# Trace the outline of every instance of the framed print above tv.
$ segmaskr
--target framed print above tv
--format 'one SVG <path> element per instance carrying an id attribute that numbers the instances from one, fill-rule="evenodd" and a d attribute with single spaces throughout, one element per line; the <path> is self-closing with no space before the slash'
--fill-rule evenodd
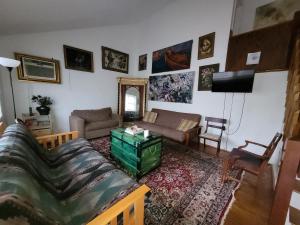
<path id="1" fill-rule="evenodd" d="M 65 68 L 68 69 L 83 71 L 88 72 L 94 72 L 93 53 L 93 52 L 65 45 L 63 46 L 64 50 L 64 54 Z"/>
<path id="2" fill-rule="evenodd" d="M 129 55 L 126 53 L 121 52 L 107 47 L 102 46 L 102 68 L 108 70 L 120 72 L 128 74 L 129 64 Z"/>
<path id="3" fill-rule="evenodd" d="M 15 53 L 15 58 L 21 62 L 20 66 L 17 69 L 18 79 L 20 80 L 35 81 L 40 82 L 57 83 L 61 83 L 60 66 L 59 60 L 47 58 L 29 55 L 21 53 Z"/>

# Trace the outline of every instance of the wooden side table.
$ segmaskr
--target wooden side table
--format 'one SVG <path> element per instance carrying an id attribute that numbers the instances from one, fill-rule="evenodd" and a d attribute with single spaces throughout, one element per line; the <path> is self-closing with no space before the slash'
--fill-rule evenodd
<path id="1" fill-rule="evenodd" d="M 31 117 L 28 113 L 23 113 L 22 116 L 22 118 L 25 124 L 32 132 L 34 136 L 41 136 L 46 135 L 53 134 L 53 119 L 51 114 L 47 115 L 39 115 L 38 113 L 34 113 Z"/>

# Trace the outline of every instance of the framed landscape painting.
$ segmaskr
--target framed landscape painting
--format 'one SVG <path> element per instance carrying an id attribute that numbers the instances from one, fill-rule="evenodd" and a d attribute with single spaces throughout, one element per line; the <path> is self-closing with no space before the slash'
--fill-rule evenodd
<path id="1" fill-rule="evenodd" d="M 212 57 L 213 57 L 214 53 L 215 36 L 215 32 L 199 37 L 198 50 L 198 60 L 207 58 Z"/>
<path id="2" fill-rule="evenodd" d="M 129 64 L 129 55 L 126 53 L 121 52 L 107 47 L 102 46 L 102 68 L 108 70 L 120 72 L 128 74 Z"/>
<path id="3" fill-rule="evenodd" d="M 192 104 L 193 90 L 195 71 L 189 72 L 173 74 L 164 75 L 156 76 L 149 76 L 149 100 L 154 101 L 170 102 L 183 103 L 187 103 Z"/>
<path id="4" fill-rule="evenodd" d="M 139 71 L 146 70 L 147 68 L 147 54 L 143 54 L 145 55 L 140 55 L 139 58 Z"/>
<path id="5" fill-rule="evenodd" d="M 193 40 L 192 40 L 185 42 L 169 47 L 159 50 L 153 52 L 152 59 L 152 73 L 157 73 L 171 71 L 181 70 L 190 68 L 191 59 L 191 55 Z"/>
<path id="6" fill-rule="evenodd" d="M 199 69 L 199 76 L 198 87 L 198 91 L 211 91 L 212 87 L 212 79 L 213 73 L 219 72 L 219 65 L 221 64 L 212 64 L 210 65 L 200 66 Z"/>
<path id="7" fill-rule="evenodd" d="M 64 48 L 64 52 L 65 68 L 68 69 L 83 71 L 88 72 L 94 72 L 93 54 L 92 52 L 77 48 L 65 45 L 62 47 Z"/>
<path id="8" fill-rule="evenodd" d="M 20 66 L 17 68 L 18 78 L 19 80 L 36 81 L 40 82 L 57 83 L 61 83 L 60 66 L 60 64 L 58 60 L 47 58 L 35 56 L 19 53 L 15 53 L 15 58 L 21 62 Z"/>

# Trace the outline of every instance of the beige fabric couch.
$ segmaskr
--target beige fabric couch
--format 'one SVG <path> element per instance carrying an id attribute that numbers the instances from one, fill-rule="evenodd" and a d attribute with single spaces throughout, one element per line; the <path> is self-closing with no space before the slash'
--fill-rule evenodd
<path id="1" fill-rule="evenodd" d="M 75 130 L 79 131 L 79 136 L 87 139 L 91 139 L 95 138 L 109 135 L 111 130 L 119 126 L 119 115 L 113 114 L 110 107 L 106 108 L 93 110 L 74 110 L 69 118 L 70 129 L 71 131 Z"/>
<path id="2" fill-rule="evenodd" d="M 135 122 L 136 125 L 143 128 L 162 135 L 166 137 L 179 142 L 184 143 L 185 143 L 187 146 L 192 138 L 196 138 L 198 136 L 198 132 L 200 128 L 201 127 L 197 126 L 185 132 L 181 131 L 178 131 L 177 128 L 179 125 L 182 119 L 185 119 L 194 121 L 198 123 L 199 126 L 199 124 L 201 119 L 201 115 L 198 114 L 184 113 L 172 111 L 153 108 L 152 111 L 157 113 L 157 117 L 155 123 L 150 123 L 142 121 Z"/>

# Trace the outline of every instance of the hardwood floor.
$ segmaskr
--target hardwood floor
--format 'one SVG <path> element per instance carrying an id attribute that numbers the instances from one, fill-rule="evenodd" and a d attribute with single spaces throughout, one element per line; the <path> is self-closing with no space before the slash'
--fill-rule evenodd
<path id="1" fill-rule="evenodd" d="M 264 225 L 268 224 L 268 219 L 272 204 L 273 194 L 273 190 L 272 171 L 270 165 L 259 179 L 255 176 L 246 172 L 239 188 L 235 193 L 235 200 L 228 213 L 224 221 L 224 225 Z M 216 149 L 207 145 L 205 152 L 209 154 L 216 154 Z M 221 150 L 220 157 L 226 157 L 229 153 Z M 195 144 L 192 148 L 198 148 Z M 201 146 L 202 151 L 204 146 Z"/>

